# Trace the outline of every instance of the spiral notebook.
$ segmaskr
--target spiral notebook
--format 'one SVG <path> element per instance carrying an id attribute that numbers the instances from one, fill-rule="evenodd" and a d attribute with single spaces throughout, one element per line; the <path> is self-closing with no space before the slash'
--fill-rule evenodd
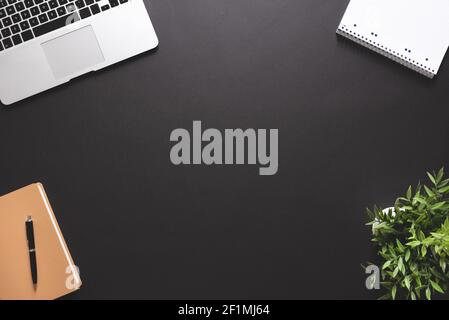
<path id="1" fill-rule="evenodd" d="M 428 77 L 433 78 L 437 73 L 443 60 L 449 45 L 449 0 L 351 0 L 344 16 L 337 30 L 337 34 L 341 35 L 354 41 L 389 58 Z"/>

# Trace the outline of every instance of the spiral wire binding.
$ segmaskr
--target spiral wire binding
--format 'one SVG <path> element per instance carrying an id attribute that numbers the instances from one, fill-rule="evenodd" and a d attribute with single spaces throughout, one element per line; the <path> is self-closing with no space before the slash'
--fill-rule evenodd
<path id="1" fill-rule="evenodd" d="M 413 60 L 400 55 L 400 54 L 395 51 L 365 37 L 351 30 L 344 25 L 337 28 L 337 34 L 338 34 L 355 42 L 386 57 L 407 67 L 427 77 L 432 78 L 436 75 L 434 70 L 424 65 L 420 64 Z"/>

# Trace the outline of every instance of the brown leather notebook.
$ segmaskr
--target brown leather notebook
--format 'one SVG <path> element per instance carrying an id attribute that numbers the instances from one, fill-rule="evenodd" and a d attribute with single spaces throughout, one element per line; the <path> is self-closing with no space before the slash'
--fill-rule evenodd
<path id="1" fill-rule="evenodd" d="M 77 290 L 81 287 L 81 282 L 78 270 L 73 261 L 48 200 L 43 187 L 40 183 L 36 183 L 1 197 L 0 198 L 0 300 L 42 300 L 55 299 Z M 30 215 L 33 220 L 38 279 L 37 285 L 33 285 L 30 260 L 25 222 Z"/>

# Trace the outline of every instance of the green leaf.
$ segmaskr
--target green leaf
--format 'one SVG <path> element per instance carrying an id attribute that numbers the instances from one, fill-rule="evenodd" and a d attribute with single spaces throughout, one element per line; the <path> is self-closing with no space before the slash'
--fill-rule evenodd
<path id="1" fill-rule="evenodd" d="M 414 292 L 412 290 L 411 295 L 411 299 L 413 300 L 417 300 L 417 298 Z"/>
<path id="2" fill-rule="evenodd" d="M 421 293 L 419 288 L 415 288 L 415 290 L 414 291 L 418 299 L 421 299 Z"/>
<path id="3" fill-rule="evenodd" d="M 423 241 L 426 237 L 423 231 L 421 229 L 418 234 L 418 239 L 421 241 Z"/>
<path id="4" fill-rule="evenodd" d="M 439 183 L 444 176 L 444 167 L 442 167 L 439 171 L 436 178 L 436 182 Z"/>
<path id="5" fill-rule="evenodd" d="M 449 184 L 449 179 L 444 179 L 446 180 L 441 181 L 438 186 L 439 186 L 439 188 L 445 187 L 445 186 Z"/>
<path id="6" fill-rule="evenodd" d="M 419 196 L 415 196 L 413 199 L 413 204 L 415 205 L 417 203 L 424 204 L 422 205 L 427 205 L 427 201 L 423 198 L 422 198 Z"/>
<path id="7" fill-rule="evenodd" d="M 409 249 L 407 249 L 405 253 L 405 261 L 408 262 L 410 258 L 411 253 Z"/>
<path id="8" fill-rule="evenodd" d="M 404 266 L 402 257 L 400 257 L 398 261 L 398 267 L 400 271 L 404 274 L 405 272 L 405 266 Z"/>
<path id="9" fill-rule="evenodd" d="M 431 280 L 430 281 L 430 282 L 433 288 L 438 292 L 443 294 L 445 293 L 443 289 L 441 288 L 439 284 Z"/>
<path id="10" fill-rule="evenodd" d="M 440 293 L 444 294 L 444 290 L 441 288 L 439 284 L 434 281 L 430 280 L 430 283 L 435 290 L 436 291 Z"/>
<path id="11" fill-rule="evenodd" d="M 398 239 L 396 239 L 396 243 L 398 248 L 400 252 L 404 252 L 405 248 L 402 244 Z"/>
<path id="12" fill-rule="evenodd" d="M 446 218 L 446 220 L 444 220 L 443 228 L 444 228 L 449 231 L 449 218 Z"/>
<path id="13" fill-rule="evenodd" d="M 445 236 L 444 234 L 432 232 L 431 234 L 435 239 L 439 240 L 443 240 Z"/>
<path id="14" fill-rule="evenodd" d="M 411 283 L 410 276 L 408 276 L 404 278 L 404 283 L 407 289 L 410 291 Z"/>
<path id="15" fill-rule="evenodd" d="M 405 244 L 413 248 L 418 246 L 422 243 L 420 241 L 417 240 L 413 241 L 412 241 Z"/>
<path id="16" fill-rule="evenodd" d="M 421 277 L 418 275 L 415 279 L 416 282 L 419 287 L 423 286 L 422 285 Z M 419 297 L 419 291 L 417 292 L 418 294 Z"/>
<path id="17" fill-rule="evenodd" d="M 431 300 L 431 291 L 429 287 L 427 287 L 425 294 L 426 292 L 426 296 L 427 300 Z"/>
<path id="18" fill-rule="evenodd" d="M 441 268 L 443 271 L 444 272 L 446 272 L 446 265 L 447 267 L 446 260 L 444 258 L 440 258 L 440 259 L 439 263 Z"/>
<path id="19" fill-rule="evenodd" d="M 424 186 L 424 188 L 429 197 L 431 197 L 435 196 L 435 195 L 431 189 L 426 186 Z"/>
<path id="20" fill-rule="evenodd" d="M 395 278 L 399 272 L 401 270 L 397 267 L 396 267 L 393 272 L 392 277 Z"/>
<path id="21" fill-rule="evenodd" d="M 393 300 L 395 300 L 397 292 L 397 287 L 396 285 L 394 286 L 393 287 L 391 291 L 391 295 Z"/>
<path id="22" fill-rule="evenodd" d="M 431 182 L 435 185 L 436 185 L 436 182 L 434 176 L 428 172 L 427 173 L 427 174 Z"/>
<path id="23" fill-rule="evenodd" d="M 427 253 L 427 249 L 426 246 L 422 246 L 421 249 L 421 253 L 422 257 L 425 257 Z"/>
<path id="24" fill-rule="evenodd" d="M 411 200 L 412 196 L 412 188 L 410 185 L 406 193 L 406 198 L 409 200 Z"/>
<path id="25" fill-rule="evenodd" d="M 446 202 L 444 201 L 440 202 L 439 202 L 433 205 L 432 205 L 431 209 L 434 210 L 438 209 L 439 208 L 440 208 L 446 204 Z"/>
<path id="26" fill-rule="evenodd" d="M 446 186 L 441 188 L 438 190 L 440 193 L 445 193 L 449 191 L 449 186 Z"/>
<path id="27" fill-rule="evenodd" d="M 392 262 L 393 261 L 389 260 L 387 261 L 383 264 L 382 269 L 383 270 L 387 269 L 391 264 Z"/>

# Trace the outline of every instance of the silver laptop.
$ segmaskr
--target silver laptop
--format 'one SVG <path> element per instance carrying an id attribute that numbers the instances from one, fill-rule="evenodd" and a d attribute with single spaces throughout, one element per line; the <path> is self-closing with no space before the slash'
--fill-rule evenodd
<path id="1" fill-rule="evenodd" d="M 144 4 L 142 0 L 0 0 L 0 99 L 4 105 L 8 105 L 69 81 L 74 78 L 86 73 L 98 70 L 138 54 L 154 48 L 158 45 L 158 40 Z"/>

